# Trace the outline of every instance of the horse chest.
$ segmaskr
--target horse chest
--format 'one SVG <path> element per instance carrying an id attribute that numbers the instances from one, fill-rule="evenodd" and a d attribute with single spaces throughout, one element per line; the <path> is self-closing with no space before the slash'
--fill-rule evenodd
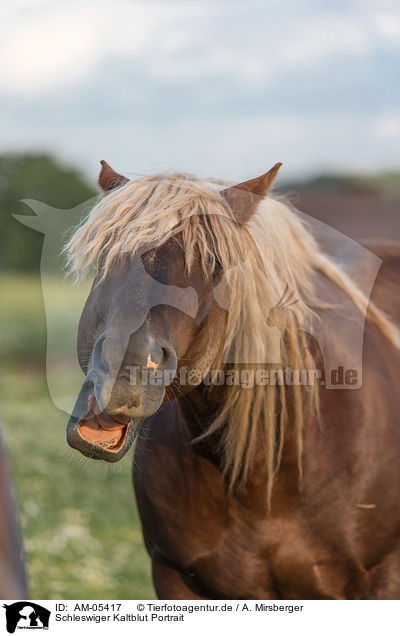
<path id="1" fill-rule="evenodd" d="M 177 568 L 199 582 L 210 598 L 250 598 L 259 599 L 300 598 L 345 599 L 347 583 L 355 574 L 349 564 L 335 564 L 335 555 L 331 553 L 328 546 L 322 546 L 307 539 L 307 532 L 293 519 L 272 521 L 251 519 L 246 510 L 236 509 L 225 525 L 210 522 L 211 510 L 208 515 L 204 510 L 199 513 L 177 504 L 175 510 L 178 519 L 185 519 L 184 524 L 176 524 L 169 518 L 160 519 L 159 531 L 162 538 L 157 546 L 169 561 L 176 564 Z"/>
<path id="2" fill-rule="evenodd" d="M 255 512 L 236 500 L 228 502 L 222 481 L 216 468 L 209 462 L 196 458 L 191 461 L 178 455 L 158 453 L 155 447 L 152 453 L 148 453 L 144 462 L 136 462 L 135 485 L 146 543 L 153 559 L 163 559 L 193 580 L 200 582 L 210 598 L 343 598 L 347 574 L 340 568 L 332 568 L 330 555 L 313 540 L 307 530 L 307 523 L 289 515 L 275 519 Z"/>

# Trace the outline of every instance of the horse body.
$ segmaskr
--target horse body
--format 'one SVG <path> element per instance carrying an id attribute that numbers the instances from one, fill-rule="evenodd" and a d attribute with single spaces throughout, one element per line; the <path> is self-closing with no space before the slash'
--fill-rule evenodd
<path id="1" fill-rule="evenodd" d="M 400 513 L 398 490 L 400 475 L 400 433 L 398 407 L 400 395 L 399 354 L 373 326 L 367 326 L 365 338 L 363 388 L 356 390 L 321 390 L 321 421 L 310 416 L 304 428 L 303 484 L 299 492 L 295 445 L 288 430 L 280 469 L 276 479 L 270 512 L 265 504 L 265 459 L 260 451 L 246 487 L 229 496 L 211 445 L 199 448 L 189 442 L 198 434 L 197 413 L 207 408 L 201 387 L 196 389 L 195 418 L 193 414 L 193 395 L 168 404 L 146 422 L 143 439 L 135 454 L 134 483 L 147 547 L 153 562 L 153 577 L 160 598 L 252 598 L 256 599 L 303 598 L 398 598 L 400 594 Z M 382 268 L 374 288 L 373 299 L 385 298 L 392 316 L 400 317 L 400 303 L 396 291 L 400 282 L 400 248 Z M 332 346 L 346 338 L 350 320 L 326 311 L 324 318 L 325 332 L 343 336 L 332 340 Z M 338 304 L 345 300 L 333 284 L 327 294 L 326 280 L 320 282 L 325 298 Z M 377 251 L 385 258 L 385 247 Z"/>
<path id="2" fill-rule="evenodd" d="M 274 201 L 259 205 L 278 170 L 278 163 L 268 174 L 221 192 L 215 186 L 179 175 L 150 177 L 133 183 L 103 166 L 100 182 L 107 195 L 72 238 L 68 248 L 73 271 L 78 272 L 97 260 L 97 276 L 80 321 L 77 354 L 86 377 L 68 426 L 68 442 L 88 457 L 118 462 L 138 435 L 134 466 L 134 483 L 146 545 L 152 560 L 155 588 L 161 598 L 334 598 L 400 598 L 400 508 L 398 498 L 400 479 L 400 430 L 398 426 L 400 337 L 397 325 L 400 321 L 400 251 L 394 247 L 375 247 L 384 261 L 370 299 L 327 257 L 289 207 Z M 295 382 L 249 388 L 207 385 L 205 379 L 210 369 L 257 369 L 276 347 L 270 346 L 277 333 L 282 359 L 271 365 L 323 373 L 326 360 L 356 360 L 367 307 L 365 326 L 362 387 L 300 386 Z M 191 385 L 174 380 L 152 386 L 142 380 L 132 383 L 131 369 L 148 368 L 177 377 L 184 366 L 196 371 L 199 379 Z M 367 274 L 368 264 L 354 261 L 351 270 L 360 279 Z"/>

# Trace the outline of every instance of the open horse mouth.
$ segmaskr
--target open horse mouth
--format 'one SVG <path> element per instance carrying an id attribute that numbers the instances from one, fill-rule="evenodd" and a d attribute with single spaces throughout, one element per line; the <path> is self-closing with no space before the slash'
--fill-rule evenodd
<path id="1" fill-rule="evenodd" d="M 100 447 L 114 453 L 120 450 L 127 436 L 128 429 L 131 424 L 131 418 L 122 414 L 111 416 L 101 411 L 93 393 L 89 397 L 88 410 L 81 420 L 78 426 L 78 434 L 85 440 Z"/>
<path id="2" fill-rule="evenodd" d="M 87 457 L 95 459 L 103 459 L 110 462 L 116 462 L 127 452 L 136 436 L 141 422 L 123 414 L 110 415 L 101 411 L 93 393 L 91 393 L 88 398 L 86 412 L 79 418 L 72 416 L 68 424 L 67 433 L 68 443 Z"/>

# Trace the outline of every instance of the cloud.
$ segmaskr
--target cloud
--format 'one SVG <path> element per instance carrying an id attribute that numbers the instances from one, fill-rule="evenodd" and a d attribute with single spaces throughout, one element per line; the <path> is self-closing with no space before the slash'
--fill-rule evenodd
<path id="1" fill-rule="evenodd" d="M 303 71 L 336 60 L 367 55 L 381 44 L 383 37 L 396 43 L 400 25 L 400 12 L 383 10 L 359 12 L 351 10 L 337 12 L 320 7 L 311 11 L 300 4 L 290 13 L 284 9 L 256 3 L 257 11 L 235 4 L 203 2 L 147 1 L 128 2 L 123 0 L 111 2 L 86 0 L 69 4 L 50 4 L 32 0 L 17 3 L 19 11 L 9 14 L 8 27 L 0 48 L 0 80 L 6 90 L 20 94 L 38 94 L 62 87 L 80 86 L 90 75 L 101 71 L 102 63 L 113 58 L 117 69 L 119 59 L 140 62 L 149 77 L 180 81 L 198 81 L 203 78 L 228 77 L 244 85 L 271 84 L 273 79 L 286 71 Z M 37 8 L 27 12 L 27 6 Z"/>
<path id="2" fill-rule="evenodd" d="M 13 13 L 0 46 L 0 80 L 5 90 L 19 94 L 36 94 L 66 86 L 80 85 L 85 78 L 110 57 L 118 62 L 118 58 L 129 59 L 142 59 L 143 63 L 151 70 L 153 55 L 175 55 L 190 44 L 190 35 L 185 35 L 185 21 L 201 18 L 204 8 L 194 2 L 181 5 L 172 3 L 136 2 L 130 3 L 122 1 L 97 3 L 85 1 L 65 6 L 54 4 L 32 14 L 21 13 L 18 20 Z"/>
<path id="3" fill-rule="evenodd" d="M 382 140 L 387 140 L 399 143 L 400 139 L 400 111 L 396 113 L 392 112 L 386 112 L 377 117 L 373 127 L 373 132 L 377 139 Z"/>
<path id="4" fill-rule="evenodd" d="M 118 169 L 158 170 L 175 167 L 209 175 L 243 177 L 268 167 L 270 162 L 284 160 L 287 174 L 338 165 L 371 166 L 387 165 L 398 157 L 398 106 L 400 99 L 398 76 L 400 8 L 389 0 L 333 0 L 327 4 L 321 0 L 248 0 L 184 0 L 79 0 L 56 2 L 49 0 L 7 0 L 0 29 L 0 75 L 3 147 L 35 147 L 52 148 L 94 172 L 99 158 L 111 159 Z"/>
<path id="5" fill-rule="evenodd" d="M 378 11 L 375 15 L 375 23 L 377 32 L 388 42 L 396 47 L 400 47 L 400 13 L 399 9 L 394 11 L 390 11 L 382 12 Z"/>
<path id="6" fill-rule="evenodd" d="M 88 73 L 99 58 L 99 48 L 92 28 L 88 28 L 90 14 L 81 12 L 78 21 L 71 11 L 65 11 L 34 19 L 16 26 L 3 41 L 0 51 L 0 73 L 3 89 L 24 93 L 37 93 L 49 87 L 57 87 L 76 83 Z"/>

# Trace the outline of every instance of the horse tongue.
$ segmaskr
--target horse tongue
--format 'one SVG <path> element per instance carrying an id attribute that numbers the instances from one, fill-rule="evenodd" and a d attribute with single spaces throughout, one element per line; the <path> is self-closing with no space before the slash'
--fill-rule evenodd
<path id="1" fill-rule="evenodd" d="M 102 427 L 108 429 L 121 429 L 125 427 L 130 421 L 130 417 L 120 414 L 113 416 L 111 416 L 101 411 L 99 405 L 92 394 L 89 399 L 89 408 L 91 408 L 94 413 L 97 420 Z"/>
<path id="2" fill-rule="evenodd" d="M 128 423 L 129 423 L 130 419 L 129 417 L 119 415 L 114 418 L 103 412 L 99 412 L 98 415 L 96 412 L 96 418 L 102 427 L 108 429 L 119 430 L 125 428 Z"/>

